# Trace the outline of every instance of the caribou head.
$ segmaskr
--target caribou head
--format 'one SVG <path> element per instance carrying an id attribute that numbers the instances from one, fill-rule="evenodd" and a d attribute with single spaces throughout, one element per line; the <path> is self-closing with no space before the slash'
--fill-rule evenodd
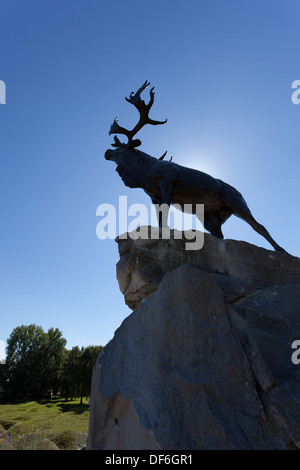
<path id="1" fill-rule="evenodd" d="M 122 143 L 116 135 L 114 138 L 114 142 L 112 145 L 117 150 L 109 149 L 105 152 L 105 159 L 114 161 L 118 164 L 124 164 L 127 156 L 133 154 L 133 150 L 141 145 L 141 141 L 138 139 L 134 139 L 134 137 L 146 124 L 157 125 L 165 124 L 168 120 L 160 121 L 154 120 L 149 117 L 149 113 L 154 101 L 154 86 L 150 91 L 150 99 L 148 105 L 141 98 L 141 93 L 151 84 L 146 80 L 136 93 L 132 92 L 131 93 L 129 98 L 125 97 L 126 101 L 134 105 L 139 113 L 139 120 L 132 130 L 129 130 L 123 127 L 118 124 L 118 120 L 116 117 L 110 129 L 109 134 L 121 134 L 126 136 L 128 140 L 127 143 Z M 163 160 L 167 152 L 165 152 L 158 160 Z"/>

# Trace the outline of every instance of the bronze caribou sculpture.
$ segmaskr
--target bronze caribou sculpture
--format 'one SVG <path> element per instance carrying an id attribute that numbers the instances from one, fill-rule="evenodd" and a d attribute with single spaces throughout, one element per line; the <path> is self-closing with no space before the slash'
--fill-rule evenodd
<path id="1" fill-rule="evenodd" d="M 156 121 L 149 118 L 149 113 L 154 101 L 154 87 L 150 91 L 150 100 L 147 105 L 140 97 L 142 91 L 151 84 L 146 81 L 136 93 L 132 92 L 129 98 L 124 98 L 130 103 L 134 105 L 139 112 L 139 121 L 132 130 L 127 130 L 119 125 L 116 117 L 108 134 L 122 134 L 128 137 L 128 143 L 121 143 L 117 136 L 114 137 L 114 149 L 108 149 L 105 153 L 105 159 L 114 161 L 117 165 L 116 170 L 127 187 L 134 188 L 142 188 L 150 197 L 153 204 L 161 205 L 165 203 L 168 207 L 172 204 L 180 205 L 183 211 L 184 204 L 190 204 L 194 207 L 198 204 L 204 204 L 204 228 L 214 236 L 223 239 L 221 228 L 222 224 L 233 214 L 245 221 L 271 244 L 276 251 L 285 251 L 272 238 L 266 229 L 254 219 L 242 195 L 232 186 L 203 172 L 181 166 L 170 161 L 163 161 L 166 153 L 158 159 L 136 149 L 142 142 L 138 139 L 132 139 L 145 124 L 157 125 L 166 123 L 167 121 Z M 165 226 L 167 218 L 159 217 L 159 226 Z"/>

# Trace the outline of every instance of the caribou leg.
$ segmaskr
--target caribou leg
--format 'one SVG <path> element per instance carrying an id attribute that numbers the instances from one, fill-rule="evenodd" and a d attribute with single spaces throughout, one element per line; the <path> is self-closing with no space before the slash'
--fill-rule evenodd
<path id="1" fill-rule="evenodd" d="M 224 238 L 221 228 L 221 223 L 218 216 L 213 214 L 206 215 L 205 213 L 204 220 L 204 228 L 214 236 L 220 239 Z"/>
<path id="2" fill-rule="evenodd" d="M 168 218 L 169 208 L 171 204 L 172 200 L 173 186 L 169 182 L 162 180 L 160 181 L 160 185 L 161 199 L 162 209 L 160 212 L 161 219 L 160 222 L 161 224 L 158 226 L 168 228 Z"/>
<path id="3" fill-rule="evenodd" d="M 249 224 L 253 229 L 267 240 L 273 247 L 275 251 L 282 252 L 286 252 L 284 249 L 277 244 L 263 225 L 259 224 L 254 218 L 254 217 L 247 214 L 241 213 L 237 213 L 235 210 L 235 215 L 241 218 Z"/>
<path id="4" fill-rule="evenodd" d="M 254 230 L 265 238 L 273 247 L 275 251 L 284 252 L 286 251 L 276 243 L 270 235 L 269 233 L 264 226 L 260 224 L 253 218 L 246 221 L 251 225 Z"/>
<path id="5" fill-rule="evenodd" d="M 158 224 L 159 228 L 161 228 L 163 223 L 163 216 L 161 208 L 161 201 L 159 198 L 151 197 L 152 203 L 155 207 Z"/>

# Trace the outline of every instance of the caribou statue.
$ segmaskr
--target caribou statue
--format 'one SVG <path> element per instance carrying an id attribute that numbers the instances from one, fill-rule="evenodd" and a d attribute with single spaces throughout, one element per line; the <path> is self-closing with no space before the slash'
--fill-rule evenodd
<path id="1" fill-rule="evenodd" d="M 172 204 L 181 207 L 183 211 L 185 206 L 190 205 L 194 208 L 198 204 L 204 204 L 204 228 L 214 236 L 223 240 L 221 225 L 233 214 L 245 221 L 271 244 L 276 251 L 285 251 L 273 239 L 263 225 L 259 224 L 252 215 L 242 195 L 232 186 L 203 172 L 193 169 L 187 168 L 170 161 L 164 161 L 165 153 L 158 159 L 136 149 L 141 145 L 140 139 L 133 139 L 145 124 L 156 125 L 166 124 L 167 120 L 161 121 L 152 120 L 149 116 L 149 112 L 154 102 L 154 87 L 150 91 L 150 101 L 146 105 L 139 95 L 151 84 L 146 81 L 136 93 L 132 92 L 129 98 L 124 98 L 139 111 L 139 120 L 132 130 L 128 130 L 120 126 L 116 117 L 108 134 L 124 134 L 129 140 L 125 143 L 121 143 L 117 136 L 114 137 L 113 149 L 108 149 L 105 153 L 105 159 L 114 161 L 117 165 L 116 170 L 122 179 L 125 185 L 131 188 L 142 188 L 151 199 L 153 204 L 161 206 L 163 204 L 168 207 Z M 159 227 L 167 226 L 167 213 L 159 217 Z M 197 212 L 192 208 L 193 213 Z"/>

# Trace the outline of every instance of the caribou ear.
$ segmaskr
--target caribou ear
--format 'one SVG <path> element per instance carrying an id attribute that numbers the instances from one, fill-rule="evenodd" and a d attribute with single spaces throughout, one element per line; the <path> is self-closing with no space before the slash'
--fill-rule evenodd
<path id="1" fill-rule="evenodd" d="M 140 146 L 142 142 L 140 141 L 142 140 L 136 139 L 133 140 L 128 143 L 128 144 L 130 148 L 135 148 Z"/>

